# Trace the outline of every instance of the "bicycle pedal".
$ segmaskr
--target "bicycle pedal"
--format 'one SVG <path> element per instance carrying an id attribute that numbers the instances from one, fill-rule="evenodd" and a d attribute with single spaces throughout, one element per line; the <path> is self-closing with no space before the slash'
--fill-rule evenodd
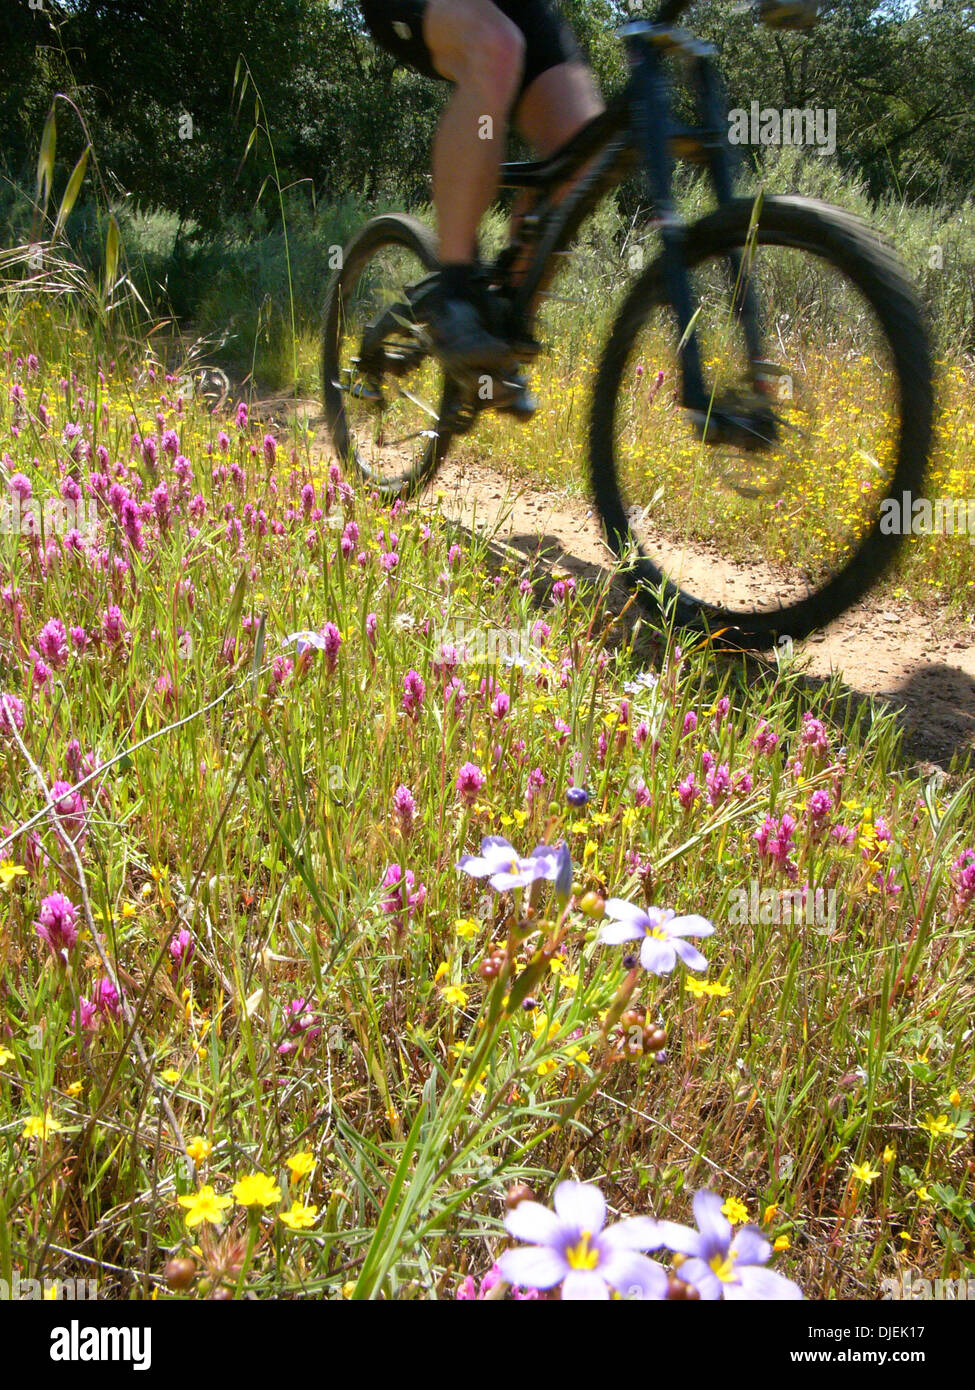
<path id="1" fill-rule="evenodd" d="M 774 441 L 776 436 L 774 422 L 767 414 L 734 413 L 720 410 L 705 411 L 692 409 L 689 414 L 699 439 L 708 446 L 738 447 L 748 452 L 757 452 L 767 449 Z"/>
<path id="2" fill-rule="evenodd" d="M 379 404 L 385 404 L 382 391 L 363 382 L 354 382 L 349 389 L 349 393 L 353 398 Z"/>

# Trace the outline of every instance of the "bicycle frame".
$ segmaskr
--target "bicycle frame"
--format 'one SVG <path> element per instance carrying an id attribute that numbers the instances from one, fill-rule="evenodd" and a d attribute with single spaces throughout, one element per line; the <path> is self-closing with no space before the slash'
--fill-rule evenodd
<path id="1" fill-rule="evenodd" d="M 581 225 L 603 197 L 639 164 L 643 167 L 653 212 L 661 230 L 665 283 L 681 340 L 682 404 L 705 412 L 709 405 L 693 323 L 696 306 L 683 255 L 685 228 L 672 203 L 672 172 L 675 158 L 691 158 L 706 165 L 718 204 L 729 202 L 733 193 L 733 157 L 725 135 L 721 80 L 712 60 L 714 48 L 669 24 L 692 0 L 669 0 L 652 20 L 630 22 L 618 31 L 627 48 L 631 74 L 626 85 L 601 114 L 547 160 L 502 164 L 500 186 L 533 191 L 539 195 L 496 264 L 517 314 L 527 323 L 531 320 L 552 256 L 565 252 Z M 735 305 L 753 364 L 763 359 L 758 310 L 751 287 L 742 280 L 739 256 L 728 257 Z M 689 67 L 698 107 L 698 125 L 687 127 L 674 122 L 664 59 L 673 54 Z M 501 268 L 507 259 L 527 252 L 531 256 L 522 278 L 514 287 L 504 280 Z"/>

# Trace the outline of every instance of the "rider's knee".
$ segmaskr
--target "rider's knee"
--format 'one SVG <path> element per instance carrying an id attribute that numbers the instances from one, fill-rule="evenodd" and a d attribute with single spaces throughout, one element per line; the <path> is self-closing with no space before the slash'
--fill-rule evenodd
<path id="1" fill-rule="evenodd" d="M 470 84 L 477 88 L 490 108 L 506 110 L 511 107 L 520 88 L 525 56 L 525 40 L 521 31 L 504 15 L 498 12 L 497 17 L 486 20 L 478 27 L 477 35 L 467 51 L 467 78 Z"/>

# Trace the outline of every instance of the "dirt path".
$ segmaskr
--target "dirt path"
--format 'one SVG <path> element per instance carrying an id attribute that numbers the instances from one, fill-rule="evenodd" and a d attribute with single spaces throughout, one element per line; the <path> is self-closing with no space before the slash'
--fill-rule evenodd
<path id="1" fill-rule="evenodd" d="M 923 610 L 877 590 L 833 624 L 795 647 L 798 668 L 814 682 L 839 672 L 851 695 L 882 699 L 901 712 L 908 750 L 922 765 L 929 763 L 946 768 L 954 753 L 975 754 L 975 631 L 936 609 Z M 547 489 L 533 489 L 527 481 L 483 464 L 449 459 L 418 505 L 432 505 L 440 495 L 443 512 L 450 518 L 571 573 L 596 577 L 611 567 L 611 556 L 603 541 L 597 516 L 585 500 Z M 710 594 L 718 578 L 728 598 L 743 597 L 757 584 L 755 573 L 729 562 L 707 547 L 684 561 L 685 573 L 706 566 Z M 322 422 L 312 402 L 306 402 L 305 420 L 316 429 L 315 449 L 328 452 Z"/>
<path id="2" fill-rule="evenodd" d="M 901 711 L 909 749 L 918 760 L 947 766 L 954 751 L 975 751 L 975 632 L 937 611 L 922 612 L 907 603 L 875 592 L 826 629 L 796 647 L 797 665 L 809 678 L 820 679 L 839 671 L 851 693 L 884 699 Z M 610 567 L 611 556 L 602 539 L 598 518 L 587 502 L 548 491 L 535 490 L 487 466 L 448 460 L 434 484 L 446 515 L 571 572 L 590 575 Z M 741 595 L 751 587 L 755 578 L 709 550 L 701 550 L 684 570 L 707 565 L 711 594 L 717 579 L 729 596 Z"/>

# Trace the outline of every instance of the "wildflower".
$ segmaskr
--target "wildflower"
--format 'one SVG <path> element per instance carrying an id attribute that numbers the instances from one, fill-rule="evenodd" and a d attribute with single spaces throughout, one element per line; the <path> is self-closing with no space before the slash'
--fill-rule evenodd
<path id="1" fill-rule="evenodd" d="M 698 723 L 697 713 L 689 710 L 685 715 L 682 728 L 682 736 L 686 737 L 696 731 Z"/>
<path id="2" fill-rule="evenodd" d="M 341 636 L 339 630 L 333 622 L 326 622 L 322 629 L 323 647 L 326 671 L 329 675 L 336 670 L 338 653 L 341 645 Z"/>
<path id="3" fill-rule="evenodd" d="M 945 1113 L 935 1117 L 928 1113 L 924 1121 L 919 1123 L 919 1127 L 929 1132 L 933 1139 L 953 1133 L 954 1125 Z"/>
<path id="4" fill-rule="evenodd" d="M 54 669 L 62 669 L 67 662 L 69 654 L 67 634 L 63 622 L 56 618 L 48 621 L 41 630 L 36 641 L 40 654 Z"/>
<path id="5" fill-rule="evenodd" d="M 755 1225 L 744 1225 L 737 1232 L 722 1212 L 722 1200 L 718 1194 L 706 1189 L 695 1194 L 693 1206 L 697 1230 L 668 1221 L 656 1222 L 660 1243 L 668 1249 L 687 1257 L 680 1266 L 680 1279 L 694 1286 L 704 1300 L 792 1300 L 803 1298 L 802 1292 L 795 1283 L 763 1267 L 772 1254 L 772 1248 Z"/>
<path id="6" fill-rule="evenodd" d="M 404 691 L 400 708 L 412 718 L 416 719 L 422 706 L 425 694 L 425 684 L 419 674 L 412 669 L 406 673 L 403 683 Z"/>
<path id="7" fill-rule="evenodd" d="M 954 893 L 954 906 L 957 913 L 962 913 L 975 898 L 975 849 L 968 848 L 954 862 L 951 873 L 951 881 Z M 2 711 L 0 711 L 0 727 L 2 727 Z"/>
<path id="8" fill-rule="evenodd" d="M 202 1136 L 196 1136 L 186 1146 L 186 1152 L 198 1167 L 212 1154 L 213 1144 Z"/>
<path id="9" fill-rule="evenodd" d="M 314 1155 L 307 1151 L 301 1151 L 285 1161 L 295 1181 L 299 1181 L 306 1177 L 313 1171 L 316 1161 Z"/>
<path id="10" fill-rule="evenodd" d="M 9 732 L 14 729 L 21 731 L 24 726 L 24 709 L 23 702 L 17 697 L 8 693 L 0 694 L 0 732 Z"/>
<path id="11" fill-rule="evenodd" d="M 32 1141 L 36 1139 L 46 1142 L 51 1135 L 62 1131 L 63 1127 L 52 1116 L 48 1109 L 43 1114 L 30 1116 L 25 1123 L 21 1136 L 25 1140 Z"/>
<path id="12" fill-rule="evenodd" d="M 707 799 L 710 806 L 717 807 L 731 789 L 731 781 L 728 763 L 722 763 L 708 773 L 706 777 Z"/>
<path id="13" fill-rule="evenodd" d="M 459 770 L 456 781 L 456 790 L 462 802 L 471 807 L 485 784 L 485 775 L 476 764 L 468 761 Z"/>
<path id="14" fill-rule="evenodd" d="M 488 836 L 482 839 L 480 855 L 463 855 L 456 866 L 472 877 L 486 877 L 494 889 L 499 892 L 527 886 L 538 879 L 552 877 L 556 871 L 555 858 L 556 852 L 540 846 L 528 857 L 520 857 L 510 843 L 502 837 Z"/>
<path id="15" fill-rule="evenodd" d="M 505 1215 L 505 1226 L 510 1234 L 528 1245 L 503 1252 L 498 1262 L 501 1275 L 509 1284 L 544 1290 L 562 1284 L 562 1300 L 608 1300 L 610 1290 L 644 1299 L 665 1299 L 668 1279 L 663 1268 L 640 1253 L 660 1245 L 657 1223 L 643 1217 L 631 1217 L 606 1228 L 606 1206 L 601 1191 L 594 1185 L 567 1181 L 558 1184 L 554 1194 L 554 1212 L 534 1201 L 522 1201 Z"/>
<path id="16" fill-rule="evenodd" d="M 426 888 L 421 882 L 414 891 L 415 875 L 409 868 L 404 871 L 399 864 L 391 864 L 387 870 L 384 879 L 383 886 L 392 890 L 381 904 L 382 910 L 388 914 L 402 913 L 405 909 L 410 915 L 425 902 Z"/>
<path id="17" fill-rule="evenodd" d="M 704 970 L 707 966 L 706 958 L 683 938 L 687 936 L 704 937 L 713 934 L 714 926 L 700 915 L 678 916 L 671 910 L 652 907 L 644 910 L 622 899 L 612 898 L 605 902 L 605 915 L 614 921 L 600 929 L 598 940 L 606 944 L 617 944 L 642 938 L 640 963 L 645 971 L 660 975 L 670 973 L 675 967 L 678 955 L 689 969 Z"/>
<path id="18" fill-rule="evenodd" d="M 106 976 L 97 981 L 95 988 L 93 1002 L 99 1013 L 118 1017 L 121 1011 L 121 1001 L 119 993 L 114 983 Z"/>
<path id="19" fill-rule="evenodd" d="M 762 720 L 759 724 L 755 735 L 750 744 L 757 752 L 768 755 L 774 750 L 778 742 L 778 735 L 772 731 L 767 721 Z"/>
<path id="20" fill-rule="evenodd" d="M 725 1201 L 721 1208 L 722 1214 L 734 1225 L 739 1225 L 748 1221 L 748 1209 L 738 1198 L 732 1197 Z"/>
<path id="21" fill-rule="evenodd" d="M 791 876 L 795 873 L 795 867 L 791 859 L 791 854 L 794 848 L 792 837 L 797 823 L 794 817 L 786 812 L 777 823 L 772 817 L 766 816 L 761 827 L 753 834 L 761 856 L 772 859 L 778 868 L 782 869 Z"/>
<path id="22" fill-rule="evenodd" d="M 405 839 L 409 838 L 413 831 L 416 812 L 416 802 L 410 790 L 404 785 L 399 785 L 393 795 L 392 802 L 393 813 L 397 821 L 400 832 Z"/>
<path id="23" fill-rule="evenodd" d="M 318 1205 L 302 1203 L 296 1199 L 289 1209 L 278 1213 L 278 1219 L 291 1230 L 300 1230 L 309 1229 L 314 1226 L 318 1213 Z"/>
<path id="24" fill-rule="evenodd" d="M 189 931 L 185 928 L 180 928 L 178 932 L 174 935 L 169 945 L 169 952 L 177 967 L 181 967 L 189 963 L 195 951 L 195 944 Z"/>
<path id="25" fill-rule="evenodd" d="M 222 1224 L 224 1212 L 233 1205 L 233 1198 L 229 1195 L 217 1195 L 212 1185 L 205 1184 L 194 1194 L 179 1197 L 178 1202 L 186 1211 L 185 1223 L 189 1228 L 206 1223 L 216 1225 Z"/>
<path id="26" fill-rule="evenodd" d="M 34 925 L 36 932 L 48 945 L 55 954 L 59 955 L 72 949 L 77 941 L 78 935 L 76 924 L 77 908 L 63 893 L 55 892 L 42 900 L 38 922 Z"/>
<path id="27" fill-rule="evenodd" d="M 27 875 L 27 870 L 22 866 L 16 864 L 10 860 L 2 860 L 0 863 L 0 889 L 7 890 L 14 881 L 19 877 Z"/>
<path id="28" fill-rule="evenodd" d="M 861 1164 L 852 1164 L 851 1169 L 853 1176 L 860 1182 L 868 1186 L 877 1178 L 881 1176 L 880 1170 L 873 1170 L 870 1166 L 868 1161 Z"/>
<path id="29" fill-rule="evenodd" d="M 265 434 L 263 441 L 263 453 L 266 466 L 270 468 L 274 466 L 276 459 L 276 441 L 273 435 Z"/>
<path id="30" fill-rule="evenodd" d="M 0 1045 L 0 1068 L 4 1067 L 11 1061 L 15 1060 L 15 1054 L 4 1046 Z"/>
<path id="31" fill-rule="evenodd" d="M 677 789 L 678 798 L 681 806 L 685 810 L 690 809 L 700 793 L 694 774 L 692 773 L 679 783 Z"/>
<path id="32" fill-rule="evenodd" d="M 829 742 L 823 723 L 808 712 L 803 715 L 803 727 L 800 735 L 802 748 L 812 750 L 817 757 L 825 756 L 829 748 Z"/>
<path id="33" fill-rule="evenodd" d="M 263 1173 L 258 1172 L 241 1179 L 234 1184 L 232 1191 L 238 1204 L 247 1207 L 260 1207 L 264 1208 L 275 1205 L 281 1198 L 281 1189 L 273 1180 Z"/>
<path id="34" fill-rule="evenodd" d="M 499 1264 L 495 1263 L 481 1279 L 479 1289 L 472 1277 L 468 1275 L 459 1285 L 454 1297 L 458 1301 L 480 1301 L 486 1299 L 491 1290 L 504 1280 Z M 539 1295 L 536 1289 L 515 1290 L 511 1293 L 514 1301 L 533 1301 L 538 1299 Z"/>
<path id="35" fill-rule="evenodd" d="M 460 1008 L 466 1007 L 468 1000 L 467 992 L 460 986 L 451 985 L 441 989 L 441 996 L 445 1002 L 453 1007 Z"/>

